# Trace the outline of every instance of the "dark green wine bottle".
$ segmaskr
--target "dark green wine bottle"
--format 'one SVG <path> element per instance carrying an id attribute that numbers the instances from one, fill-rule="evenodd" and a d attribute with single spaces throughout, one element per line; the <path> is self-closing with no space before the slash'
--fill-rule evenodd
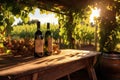
<path id="1" fill-rule="evenodd" d="M 34 47 L 35 45 L 34 50 L 34 57 L 43 57 L 44 55 L 43 49 L 44 45 L 43 37 L 42 32 L 41 30 L 40 32 L 40 22 L 38 20 L 37 25 L 37 32 L 36 30 L 35 34 Z"/>
<path id="2" fill-rule="evenodd" d="M 48 56 L 52 54 L 52 48 L 53 50 L 52 45 L 52 34 L 50 30 L 50 23 L 47 23 L 47 30 L 45 34 L 45 38 L 44 51 L 46 56 Z"/>

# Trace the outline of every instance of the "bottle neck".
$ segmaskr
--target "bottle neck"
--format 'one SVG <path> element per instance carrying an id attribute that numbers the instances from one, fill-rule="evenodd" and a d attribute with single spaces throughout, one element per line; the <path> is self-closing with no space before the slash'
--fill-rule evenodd
<path id="1" fill-rule="evenodd" d="M 40 22 L 38 20 L 37 25 L 37 30 L 40 30 Z"/>
<path id="2" fill-rule="evenodd" d="M 47 23 L 47 30 L 50 30 L 50 23 Z"/>
<path id="3" fill-rule="evenodd" d="M 40 26 L 37 26 L 37 30 L 40 30 Z"/>

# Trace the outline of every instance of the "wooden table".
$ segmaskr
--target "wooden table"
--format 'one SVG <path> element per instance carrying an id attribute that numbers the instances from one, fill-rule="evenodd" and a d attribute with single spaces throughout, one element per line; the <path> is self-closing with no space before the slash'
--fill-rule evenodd
<path id="1" fill-rule="evenodd" d="M 41 58 L 34 58 L 33 56 L 27 57 L 11 57 L 1 56 L 0 59 L 0 80 L 55 80 L 60 78 L 71 73 L 81 69 L 86 68 L 88 71 L 89 76 L 91 80 L 97 80 L 93 65 L 96 61 L 97 56 L 101 53 L 97 52 L 91 51 L 80 50 L 68 49 L 63 49 L 65 50 L 61 50 L 61 52 L 59 54 Z"/>

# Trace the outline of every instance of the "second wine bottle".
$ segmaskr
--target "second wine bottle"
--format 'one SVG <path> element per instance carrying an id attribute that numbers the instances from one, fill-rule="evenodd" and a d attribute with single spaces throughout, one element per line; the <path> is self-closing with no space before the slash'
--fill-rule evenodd
<path id="1" fill-rule="evenodd" d="M 44 51 L 44 55 L 47 56 L 51 55 L 52 53 L 52 34 L 50 30 L 50 23 L 47 23 L 47 31 L 45 33 L 45 38 Z"/>

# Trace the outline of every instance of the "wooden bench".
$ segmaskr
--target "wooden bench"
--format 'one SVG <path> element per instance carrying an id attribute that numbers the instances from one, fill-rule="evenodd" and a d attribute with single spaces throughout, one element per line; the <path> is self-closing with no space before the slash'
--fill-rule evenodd
<path id="1" fill-rule="evenodd" d="M 101 53 L 93 51 L 80 50 L 70 49 L 63 49 L 59 54 L 55 55 L 53 55 L 41 58 L 34 58 L 33 56 L 25 57 L 6 57 L 4 56 L 0 57 L 0 80 L 55 80 L 60 78 L 66 75 L 68 75 L 69 80 L 70 80 L 69 74 L 78 70 L 85 68 L 88 70 L 88 73 L 91 80 L 97 80 L 96 74 L 93 65 L 95 64 L 97 56 Z"/>

